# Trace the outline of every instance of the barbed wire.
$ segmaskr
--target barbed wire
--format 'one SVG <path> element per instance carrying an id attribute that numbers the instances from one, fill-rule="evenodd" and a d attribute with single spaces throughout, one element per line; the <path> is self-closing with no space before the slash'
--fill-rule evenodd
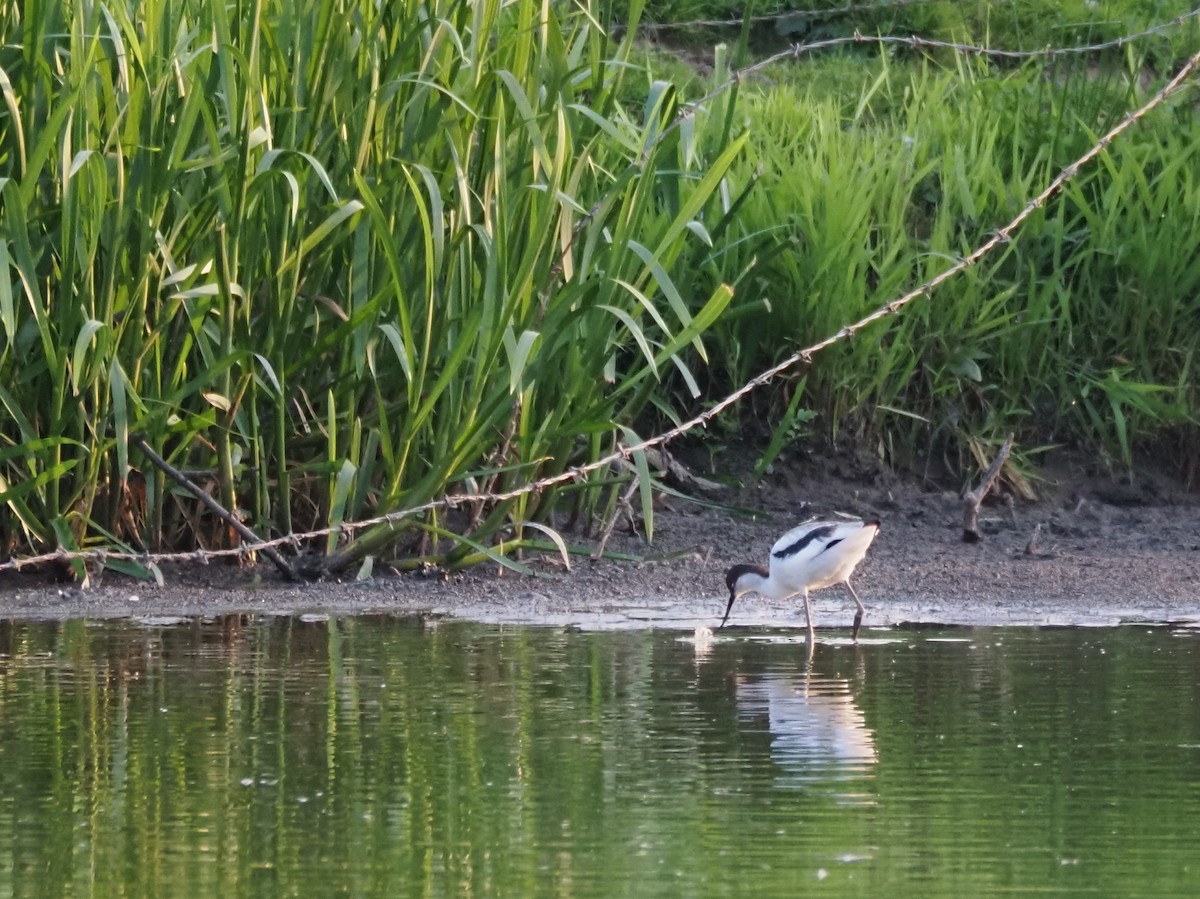
<path id="1" fill-rule="evenodd" d="M 854 44 L 900 45 L 916 49 L 946 49 L 969 55 L 1007 59 L 1028 59 L 1075 55 L 1122 47 L 1142 38 L 1181 26 L 1189 20 L 1200 16 L 1200 6 L 1172 19 L 1139 32 L 1126 35 L 1100 43 L 1062 48 L 1047 48 L 1029 51 L 1005 50 L 970 44 L 910 36 L 886 35 L 865 35 L 856 30 L 852 35 L 796 44 L 745 67 L 731 71 L 729 78 L 695 101 L 690 102 L 642 153 L 642 158 L 647 158 L 653 147 L 690 118 L 698 114 L 710 103 L 748 77 L 770 66 L 788 59 L 798 59 L 802 56 L 822 50 Z M 577 232 L 593 216 L 594 210 L 576 227 Z"/>
<path id="2" fill-rule="evenodd" d="M 756 24 L 792 19 L 828 18 L 865 12 L 881 11 L 938 2 L 940 0 L 879 0 L 879 2 L 846 5 L 824 9 L 789 10 L 735 19 L 703 19 L 684 22 L 645 22 L 638 25 L 641 30 L 652 31 L 685 30 L 691 28 L 708 28 L 741 26 L 745 22 Z"/>
<path id="3" fill-rule="evenodd" d="M 874 43 L 884 45 L 905 45 L 913 48 L 948 49 L 961 53 L 1007 59 L 1029 59 L 1088 54 L 1111 49 L 1118 49 L 1134 42 L 1181 26 L 1189 20 L 1200 16 L 1200 8 L 1195 8 L 1170 20 L 1140 32 L 1128 34 L 1102 42 L 1068 47 L 1048 47 L 1035 50 L 1006 50 L 970 44 L 909 36 L 883 35 L 865 35 L 856 30 L 853 35 L 798 44 L 750 67 L 758 68 L 765 64 L 823 49 L 849 44 Z"/>
<path id="4" fill-rule="evenodd" d="M 119 560 L 146 564 L 177 562 L 203 562 L 222 557 L 246 557 L 257 551 L 286 546 L 297 546 L 305 541 L 403 521 L 437 509 L 452 509 L 469 504 L 506 502 L 575 480 L 663 445 L 695 429 L 703 427 L 750 392 L 769 383 L 798 364 L 809 365 L 816 354 L 833 345 L 849 339 L 869 325 L 893 315 L 917 299 L 930 295 L 937 287 L 977 263 L 997 247 L 1012 240 L 1020 226 L 1078 173 L 1080 169 L 1107 149 L 1117 137 L 1180 90 L 1200 65 L 1200 51 L 1191 57 L 1164 86 L 1139 108 L 1127 114 L 1077 159 L 1068 165 L 1007 223 L 971 252 L 937 275 L 818 342 L 796 352 L 752 378 L 736 390 L 693 417 L 660 434 L 637 443 L 623 446 L 603 457 L 509 490 L 477 494 L 456 494 L 368 519 L 227 549 L 164 553 L 138 553 L 103 550 L 67 550 L 62 548 L 40 555 L 13 559 L 0 564 L 0 572 L 54 562 Z"/>
<path id="5" fill-rule="evenodd" d="M 1195 8 L 1174 18 L 1140 31 L 1097 43 L 1057 48 L 1050 47 L 1027 51 L 995 49 L 959 43 L 920 39 L 919 46 L 934 46 L 954 49 L 979 55 L 987 55 L 1015 59 L 1085 54 L 1121 48 L 1138 40 L 1169 31 L 1200 15 L 1200 8 Z M 785 11 L 742 19 L 701 19 L 688 22 L 644 23 L 639 26 L 641 30 L 651 32 L 697 28 L 737 27 L 746 22 L 753 24 L 798 19 L 830 17 L 919 5 L 935 0 L 893 0 L 884 2 L 850 5 L 823 10 L 813 9 Z M 803 45 L 806 50 L 821 49 L 848 43 L 876 42 L 887 43 L 911 43 L 914 39 L 910 37 L 884 36 L 864 37 L 857 30 L 854 36 L 835 38 Z M 791 49 L 778 55 L 785 58 L 795 53 L 796 44 Z"/>

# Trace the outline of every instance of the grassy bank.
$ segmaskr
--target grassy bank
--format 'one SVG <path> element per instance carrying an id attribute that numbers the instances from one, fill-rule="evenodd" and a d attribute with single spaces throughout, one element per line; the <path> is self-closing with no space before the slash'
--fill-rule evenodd
<path id="1" fill-rule="evenodd" d="M 695 67 L 708 32 L 694 28 L 682 62 L 647 61 L 639 4 L 274 2 L 235 7 L 165 0 L 141 4 L 28 4 L 0 15 L 0 552 L 19 555 L 60 547 L 152 551 L 230 546 L 239 539 L 140 450 L 141 440 L 263 537 L 330 528 L 309 547 L 341 568 L 382 554 L 409 566 L 510 559 L 521 546 L 558 546 L 547 521 L 593 522 L 614 508 L 629 476 L 607 470 L 556 489 L 439 510 L 349 533 L 342 525 L 442 498 L 500 492 L 593 460 L 741 384 L 756 371 L 923 281 L 980 242 L 1168 74 L 1190 25 L 1109 53 L 1021 63 L 863 47 L 777 66 L 680 118 L 687 101 L 726 83 L 726 64 L 749 61 L 756 45 L 733 46 L 713 71 Z M 852 436 L 899 464 L 933 454 L 967 467 L 1009 429 L 1025 452 L 1047 441 L 1080 441 L 1128 468 L 1138 447 L 1169 433 L 1182 442 L 1197 418 L 1197 157 L 1192 107 L 1181 102 L 1142 123 L 997 255 L 899 317 L 821 355 L 814 367 L 723 420 L 782 442 L 805 433 Z M 887 12 L 942 39 L 984 40 L 1000 8 L 925 2 Z M 1100 5 L 1077 35 L 1127 34 L 1168 17 L 1162 6 Z M 852 18 L 804 26 L 812 36 L 863 25 Z M 751 26 L 788 40 L 796 34 L 771 20 Z M 1032 17 L 1031 41 L 1058 28 Z"/>
<path id="2" fill-rule="evenodd" d="M 741 81 L 738 98 L 751 143 L 731 177 L 756 182 L 738 216 L 739 235 L 714 254 L 712 276 L 736 283 L 737 299 L 713 332 L 721 384 L 733 386 L 927 280 L 979 245 L 1110 127 L 1148 98 L 1200 44 L 1195 15 L 1172 25 L 1186 4 L 1092 3 L 1073 18 L 1015 17 L 1021 4 L 916 4 L 882 8 L 870 23 L 892 22 L 901 36 L 925 23 L 929 38 L 986 48 L 989 31 L 1005 20 L 1010 49 L 1062 46 L 1062 40 L 1106 42 L 1164 25 L 1117 48 L 1016 58 L 930 48 L 855 43 L 787 60 Z M 1197 122 L 1187 99 L 1142 120 L 1021 229 L 1015 241 L 904 314 L 820 355 L 800 381 L 783 386 L 740 422 L 775 421 L 773 448 L 799 436 L 849 437 L 897 464 L 954 472 L 974 467 L 1014 430 L 1027 463 L 1040 447 L 1073 443 L 1095 451 L 1099 470 L 1131 474 L 1139 451 L 1191 478 L 1200 470 L 1196 425 L 1200 407 L 1194 372 L 1200 317 L 1200 264 L 1196 260 Z M 817 25 L 809 18 L 806 34 L 826 38 L 848 23 L 840 16 Z M 700 95 L 725 78 L 700 66 L 690 89 Z M 688 44 L 674 50 L 674 65 L 706 59 Z M 719 19 L 733 10 L 706 7 L 691 16 Z M 775 46 L 742 47 L 746 64 Z M 756 28 L 779 25 L 769 8 Z"/>
<path id="3" fill-rule="evenodd" d="M 495 490 L 557 472 L 611 449 L 657 395 L 656 380 L 668 368 L 683 374 L 704 354 L 700 336 L 729 300 L 720 284 L 699 297 L 689 274 L 722 229 L 721 181 L 746 140 L 705 116 L 657 140 L 678 109 L 672 90 L 641 91 L 638 105 L 622 102 L 628 45 L 609 38 L 610 11 L 600 5 L 474 3 L 258 2 L 237 7 L 167 0 L 145 4 L 36 4 L 5 12 L 2 60 L 0 302 L 0 469 L 4 552 L 98 545 L 136 549 L 224 545 L 232 535 L 136 450 L 135 434 L 264 536 L 331 527 L 456 493 Z M 550 497 L 536 495 L 434 515 L 357 534 L 350 562 L 402 540 L 403 555 L 452 563 L 484 556 L 498 538 L 518 546 Z M 612 484 L 589 482 L 557 497 L 588 516 L 611 500 Z M 339 550 L 336 532 L 315 548 Z"/>
<path id="4" fill-rule="evenodd" d="M 1199 411 L 1194 372 L 1200 317 L 1200 263 L 1192 249 L 1200 238 L 1200 166 L 1193 113 L 1187 108 L 1156 114 L 1117 143 L 1022 229 L 1014 242 L 898 317 L 821 356 L 809 375 L 803 402 L 831 437 L 841 428 L 873 444 L 882 441 L 894 461 L 948 453 L 950 470 L 960 469 L 1015 430 L 1026 446 L 1073 441 L 1097 448 L 1117 471 L 1132 469 L 1135 449 L 1173 432 L 1181 440 Z M 1097 78 L 1069 69 L 1058 84 L 1048 80 L 1042 65 L 1033 63 L 1000 75 L 967 64 L 954 70 L 886 66 L 851 103 L 818 98 L 794 83 L 742 94 L 752 125 L 751 149 L 739 172 L 757 171 L 759 182 L 738 219 L 749 235 L 779 234 L 788 244 L 756 262 L 753 277 L 739 293 L 741 314 L 716 341 L 734 384 L 778 358 L 784 347 L 755 335 L 784 335 L 792 345 L 807 346 L 929 278 L 984 241 L 1104 131 L 1147 97 L 1130 72 Z"/>

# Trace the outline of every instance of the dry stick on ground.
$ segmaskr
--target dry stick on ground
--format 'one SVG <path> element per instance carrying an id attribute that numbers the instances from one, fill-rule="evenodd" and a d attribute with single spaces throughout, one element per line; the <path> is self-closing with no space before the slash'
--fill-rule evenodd
<path id="1" fill-rule="evenodd" d="M 301 580 L 295 570 L 273 546 L 267 544 L 232 514 L 221 506 L 214 498 L 153 450 L 141 435 L 136 434 L 129 437 L 130 442 L 139 448 L 154 465 L 160 469 L 178 484 L 186 489 L 241 536 L 254 545 L 248 548 L 261 550 L 276 566 L 287 579 L 293 581 Z"/>
<path id="2" fill-rule="evenodd" d="M 991 489 L 1011 449 L 1015 434 L 1010 432 L 1000 450 L 984 475 L 980 484 L 975 490 L 967 492 L 964 496 L 964 520 L 963 541 L 972 543 L 981 541 L 983 537 L 978 527 L 978 514 L 980 505 Z"/>
<path id="3" fill-rule="evenodd" d="M 1042 554 L 1042 550 L 1040 546 L 1039 539 L 1042 526 L 1040 522 L 1037 523 L 1028 541 L 1024 551 L 1025 554 L 1030 556 Z"/>
<path id="4" fill-rule="evenodd" d="M 635 473 L 628 488 L 618 499 L 610 515 L 605 522 L 599 542 L 592 555 L 592 559 L 599 559 L 603 557 L 608 542 L 622 513 L 626 514 L 636 530 L 636 524 L 632 510 L 631 499 L 640 486 L 640 476 Z"/>

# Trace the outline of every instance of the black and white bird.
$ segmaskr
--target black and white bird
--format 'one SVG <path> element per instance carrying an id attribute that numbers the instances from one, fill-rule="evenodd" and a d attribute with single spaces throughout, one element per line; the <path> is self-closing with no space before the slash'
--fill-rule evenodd
<path id="1" fill-rule="evenodd" d="M 799 594 L 803 595 L 809 643 L 813 643 L 814 635 L 808 592 L 841 583 L 849 590 L 857 606 L 852 637 L 857 638 L 865 608 L 849 580 L 855 568 L 862 560 L 880 528 L 880 520 L 859 521 L 819 520 L 814 519 L 803 523 L 785 533 L 771 548 L 768 568 L 753 564 L 738 563 L 727 570 L 726 583 L 729 590 L 729 601 L 720 627 L 725 625 L 734 602 L 740 596 L 753 591 L 771 600 L 783 600 Z"/>

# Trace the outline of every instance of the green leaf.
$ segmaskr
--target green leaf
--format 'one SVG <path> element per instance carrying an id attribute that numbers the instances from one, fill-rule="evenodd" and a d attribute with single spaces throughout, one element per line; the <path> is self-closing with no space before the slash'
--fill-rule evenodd
<path id="1" fill-rule="evenodd" d="M 509 360 L 509 391 L 513 394 L 519 393 L 525 378 L 525 371 L 534 346 L 540 335 L 537 331 L 527 330 L 522 332 L 520 338 L 515 338 L 512 327 L 507 327 L 504 333 L 504 344 Z"/>
<path id="2" fill-rule="evenodd" d="M 65 518 L 59 514 L 51 519 L 51 526 L 58 543 L 58 547 L 70 553 L 76 553 L 80 550 L 78 544 Z M 73 573 L 77 582 L 85 588 L 90 584 L 85 562 L 79 558 L 70 558 L 67 562 Z"/>
<path id="3" fill-rule="evenodd" d="M 570 556 L 568 548 L 560 533 L 552 528 L 540 523 L 526 519 L 513 524 L 517 528 L 527 528 L 536 530 L 546 535 L 557 549 L 567 570 L 571 571 Z"/>
<path id="4" fill-rule="evenodd" d="M 637 344 L 650 368 L 657 374 L 657 367 L 654 353 L 642 329 L 632 317 L 625 310 L 606 304 L 598 304 L 598 308 L 602 309 L 617 318 L 626 328 Z"/>
<path id="5" fill-rule="evenodd" d="M 104 323 L 94 319 L 88 319 L 76 339 L 72 361 L 72 390 L 77 396 L 80 391 L 79 381 L 86 365 L 86 356 L 93 337 L 105 327 Z"/>
<path id="6" fill-rule="evenodd" d="M 328 527 L 332 530 L 326 537 L 326 554 L 331 556 L 335 552 L 340 535 L 340 529 L 345 520 L 347 501 L 351 494 L 351 490 L 357 470 L 356 466 L 348 460 L 344 460 L 339 470 L 330 499 L 330 518 Z"/>
<path id="7" fill-rule="evenodd" d="M 637 474 L 642 514 L 647 540 L 653 540 L 653 484 L 645 451 L 639 450 L 632 453 L 632 458 Z M 641 439 L 631 428 L 620 426 L 625 438 L 627 447 L 632 447 L 641 443 Z"/>
<path id="8" fill-rule="evenodd" d="M 10 345 L 14 343 L 17 331 L 15 308 L 9 271 L 10 267 L 10 259 L 7 239 L 0 238 L 0 324 L 3 328 L 7 341 Z"/>

